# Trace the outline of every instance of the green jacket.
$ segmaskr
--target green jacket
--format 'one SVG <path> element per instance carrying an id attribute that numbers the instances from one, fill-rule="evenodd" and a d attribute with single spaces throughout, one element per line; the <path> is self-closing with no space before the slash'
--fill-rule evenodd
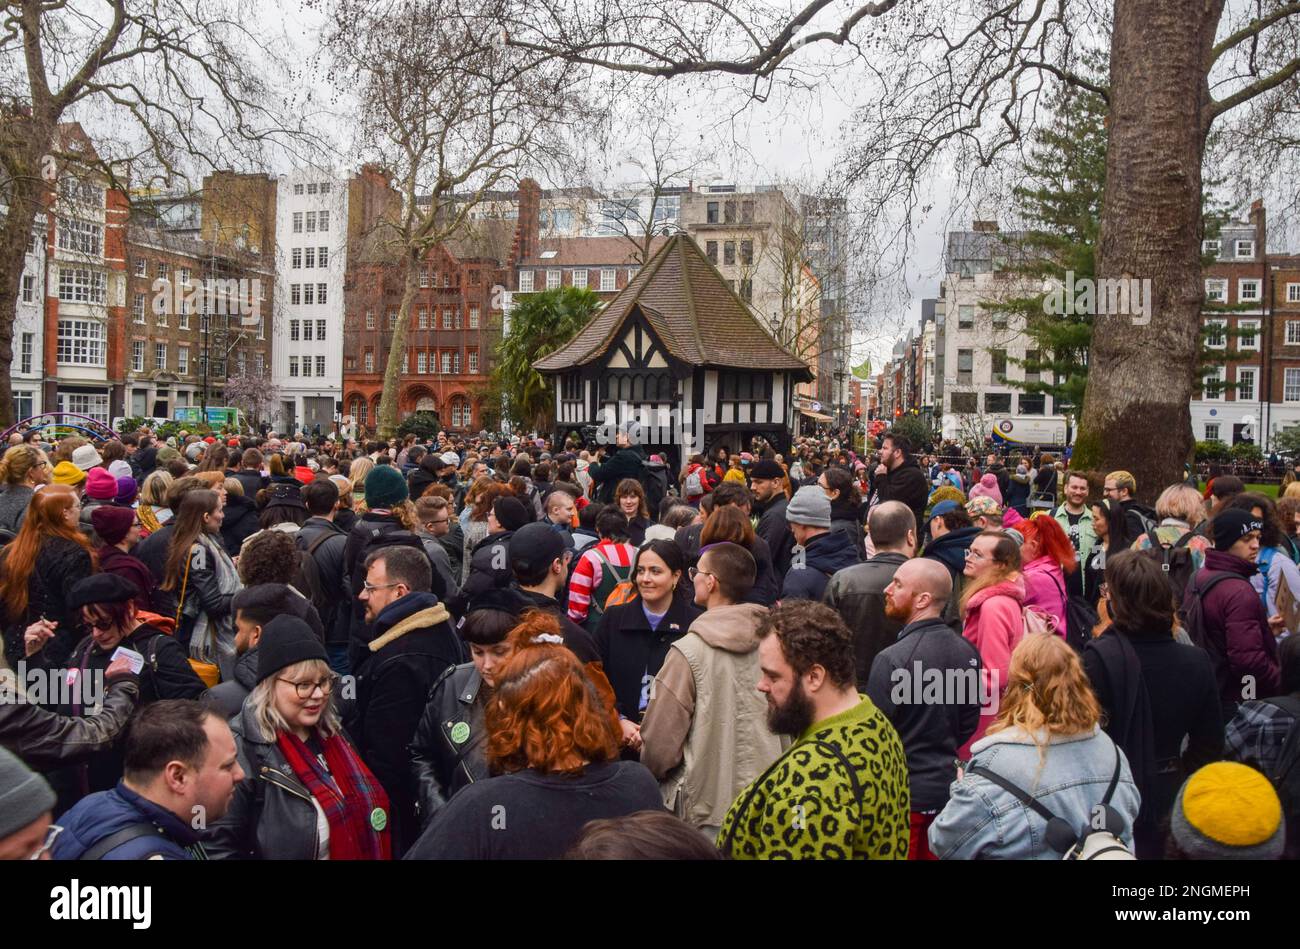
<path id="1" fill-rule="evenodd" d="M 1091 506 L 1085 504 L 1083 513 L 1078 523 L 1078 539 L 1077 548 L 1079 570 L 1084 571 L 1084 565 L 1088 563 L 1090 554 L 1097 541 L 1093 526 L 1093 518 Z M 1069 519 L 1065 504 L 1061 504 L 1055 511 L 1054 517 L 1065 533 L 1073 541 Z M 1086 585 L 1086 574 L 1081 573 L 1081 582 Z M 1083 591 L 1086 596 L 1089 592 L 1086 587 Z"/>
<path id="2" fill-rule="evenodd" d="M 780 759 L 742 791 L 726 815 L 718 837 L 718 848 L 735 859 L 907 859 L 910 834 L 908 775 L 903 746 L 893 725 L 865 694 L 856 707 L 812 725 Z"/>

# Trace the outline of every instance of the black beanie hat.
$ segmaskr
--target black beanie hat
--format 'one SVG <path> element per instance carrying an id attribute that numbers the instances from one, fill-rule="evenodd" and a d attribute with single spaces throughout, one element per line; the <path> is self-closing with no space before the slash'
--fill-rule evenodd
<path id="1" fill-rule="evenodd" d="M 1214 540 L 1214 549 L 1221 551 L 1227 551 L 1239 540 L 1251 531 L 1262 531 L 1263 523 L 1250 512 L 1240 509 L 1230 508 L 1221 511 L 1214 517 L 1210 525 L 1210 531 Z"/>
<path id="2" fill-rule="evenodd" d="M 294 616 L 280 615 L 275 617 L 265 625 L 257 647 L 258 654 L 257 683 L 261 682 L 287 667 L 306 660 L 328 661 L 328 656 L 319 638 L 305 621 Z"/>
<path id="3" fill-rule="evenodd" d="M 492 509 L 498 522 L 504 531 L 515 531 L 527 524 L 531 519 L 523 503 L 515 497 L 504 496 L 496 499 L 493 503 Z"/>

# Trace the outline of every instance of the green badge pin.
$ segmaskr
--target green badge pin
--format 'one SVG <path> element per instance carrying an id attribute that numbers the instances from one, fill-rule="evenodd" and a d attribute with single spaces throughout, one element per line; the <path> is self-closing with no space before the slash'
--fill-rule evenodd
<path id="1" fill-rule="evenodd" d="M 372 810 L 370 817 L 370 822 L 373 829 L 377 832 L 382 832 L 387 825 L 388 819 L 386 813 L 382 808 L 377 807 Z"/>
<path id="2" fill-rule="evenodd" d="M 457 744 L 461 744 L 467 741 L 470 735 L 470 727 L 465 721 L 460 721 L 455 724 L 452 729 L 450 734 L 453 741 Z"/>

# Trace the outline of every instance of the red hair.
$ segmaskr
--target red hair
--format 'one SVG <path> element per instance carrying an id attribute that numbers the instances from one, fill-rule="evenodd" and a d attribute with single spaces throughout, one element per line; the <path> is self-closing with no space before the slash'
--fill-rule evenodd
<path id="1" fill-rule="evenodd" d="M 65 514 L 78 500 L 76 493 L 71 487 L 63 485 L 48 485 L 35 493 L 29 503 L 28 510 L 17 536 L 5 551 L 0 588 L 0 593 L 11 621 L 21 617 L 28 607 L 28 582 L 36 564 L 36 559 L 46 537 L 55 536 L 75 542 L 91 555 L 92 571 L 98 563 L 88 538 L 75 526 L 66 524 Z"/>
<path id="2" fill-rule="evenodd" d="M 1065 573 L 1072 573 L 1077 567 L 1077 557 L 1072 544 L 1060 524 L 1047 513 L 1016 524 L 1016 528 L 1022 535 L 1026 542 L 1036 540 L 1039 547 L 1039 556 L 1047 555 L 1057 562 Z"/>
<path id="3" fill-rule="evenodd" d="M 600 668 L 584 667 L 577 657 L 559 642 L 538 641 L 541 636 L 560 638 L 560 626 L 555 616 L 530 609 L 509 636 L 516 650 L 499 674 L 486 716 L 488 738 L 485 755 L 492 771 L 513 772 L 528 768 L 544 773 L 580 773 L 586 764 L 617 759 L 621 733 L 612 689 Z"/>

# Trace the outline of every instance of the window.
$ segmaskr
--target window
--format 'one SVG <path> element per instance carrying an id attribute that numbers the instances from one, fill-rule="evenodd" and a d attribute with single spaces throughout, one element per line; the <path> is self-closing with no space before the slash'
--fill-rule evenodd
<path id="1" fill-rule="evenodd" d="M 104 327 L 99 321 L 89 320 L 63 319 L 58 322 L 57 359 L 58 364 L 101 367 L 105 366 Z"/>
<path id="2" fill-rule="evenodd" d="M 741 299 L 747 303 L 752 303 L 753 291 L 752 280 L 747 278 L 739 280 L 739 295 Z"/>
<path id="3" fill-rule="evenodd" d="M 315 265 L 315 247 L 305 247 L 304 262 L 305 269 L 314 269 Z"/>
<path id="4" fill-rule="evenodd" d="M 1253 367 L 1237 367 L 1237 385 L 1235 397 L 1238 402 L 1253 402 L 1256 398 L 1256 391 L 1257 369 Z"/>
<path id="5" fill-rule="evenodd" d="M 452 402 L 452 425 L 456 427 L 468 428 L 471 424 L 471 416 L 469 404 L 463 400 L 457 400 Z"/>
<path id="6" fill-rule="evenodd" d="M 187 346 L 178 346 L 177 367 L 177 372 L 181 374 L 188 374 L 189 370 L 189 358 L 190 348 Z M 244 373 L 244 360 L 245 354 L 242 350 L 239 354 L 240 375 Z"/>
<path id="7" fill-rule="evenodd" d="M 576 288 L 586 288 L 587 284 L 588 274 L 586 269 L 579 269 L 571 271 L 571 285 Z M 477 277 L 477 271 L 470 276 Z"/>
<path id="8" fill-rule="evenodd" d="M 969 385 L 973 382 L 973 359 L 974 351 L 970 349 L 958 349 L 958 384 Z"/>
<path id="9" fill-rule="evenodd" d="M 442 351 L 440 355 L 441 367 L 441 374 L 449 374 L 451 371 L 451 355 L 450 351 Z"/>
<path id="10" fill-rule="evenodd" d="M 20 364 L 20 371 L 23 373 L 29 373 L 33 371 L 34 348 L 34 333 L 24 332 L 21 337 Z"/>
<path id="11" fill-rule="evenodd" d="M 1220 320 L 1210 320 L 1205 325 L 1206 348 L 1215 349 L 1222 349 L 1226 348 L 1226 321 Z"/>
<path id="12" fill-rule="evenodd" d="M 296 248 L 298 247 L 292 249 L 291 256 L 291 269 L 301 269 L 302 263 L 302 248 Z"/>
<path id="13" fill-rule="evenodd" d="M 59 300 L 65 302 L 103 304 L 105 299 L 106 276 L 103 272 L 80 268 L 59 266 Z"/>
<path id="14" fill-rule="evenodd" d="M 422 330 L 428 330 L 428 308 L 422 308 L 418 310 L 418 328 Z"/>
<path id="15" fill-rule="evenodd" d="M 144 372 L 144 356 L 145 342 L 141 340 L 134 340 L 132 343 L 132 349 L 131 368 L 133 372 Z"/>
<path id="16" fill-rule="evenodd" d="M 299 373 L 299 358 L 296 356 L 289 356 L 289 377 L 298 377 Z"/>
<path id="17" fill-rule="evenodd" d="M 469 276 L 469 282 L 471 286 L 476 286 L 480 285 L 481 279 L 480 271 L 476 270 L 471 270 Z"/>
<path id="18" fill-rule="evenodd" d="M 753 265 L 753 240 L 740 241 L 740 262 L 744 265 Z"/>
<path id="19" fill-rule="evenodd" d="M 237 354 L 237 374 L 241 376 L 246 374 L 247 367 L 246 352 L 241 349 Z M 179 354 L 178 356 L 178 368 L 179 366 Z"/>
<path id="20" fill-rule="evenodd" d="M 1228 283 L 1226 279 L 1206 279 L 1205 286 L 1206 301 L 1212 303 L 1227 303 L 1227 289 Z"/>
<path id="21" fill-rule="evenodd" d="M 1046 398 L 1044 394 L 1040 393 L 1029 394 L 1025 393 L 1019 396 L 1019 410 L 1021 415 L 1041 415 L 1045 414 L 1046 404 Z"/>
<path id="22" fill-rule="evenodd" d="M 22 301 L 25 303 L 31 303 L 35 302 L 35 279 L 34 275 L 23 275 L 21 280 L 22 294 Z"/>
<path id="23" fill-rule="evenodd" d="M 615 270 L 611 268 L 605 268 L 601 270 L 600 289 L 603 293 L 615 290 Z"/>
<path id="24" fill-rule="evenodd" d="M 464 317 L 462 312 L 459 307 L 454 309 L 454 328 L 461 331 L 464 327 Z"/>
<path id="25" fill-rule="evenodd" d="M 966 414 L 971 414 L 977 412 L 978 408 L 977 394 L 973 392 L 953 392 L 951 395 L 951 410 L 953 413 Z"/>
<path id="26" fill-rule="evenodd" d="M 561 285 L 561 270 L 557 269 L 547 269 L 547 289 L 558 289 Z"/>
<path id="27" fill-rule="evenodd" d="M 259 376 L 263 375 L 265 368 L 265 355 L 260 352 L 255 354 L 254 360 L 255 372 Z"/>
<path id="28" fill-rule="evenodd" d="M 315 300 L 315 285 L 310 283 L 302 285 L 302 303 L 309 305 L 314 304 Z"/>
<path id="29" fill-rule="evenodd" d="M 159 370 L 166 370 L 167 360 L 167 343 L 155 343 L 155 368 Z"/>
<path id="30" fill-rule="evenodd" d="M 719 202 L 708 202 L 706 208 L 706 221 L 710 224 L 715 224 L 719 223 Z"/>
<path id="31" fill-rule="evenodd" d="M 419 278 L 419 286 L 422 288 L 430 288 L 430 271 L 428 266 L 421 267 Z"/>
<path id="32" fill-rule="evenodd" d="M 519 274 L 519 291 L 525 293 L 533 291 L 533 272 L 530 270 L 521 270 Z"/>
<path id="33" fill-rule="evenodd" d="M 1220 255 L 1221 247 L 1221 240 L 1206 240 L 1202 242 L 1202 254 L 1212 256 L 1216 258 Z"/>
<path id="34" fill-rule="evenodd" d="M 417 372 L 420 374 L 427 374 L 428 368 L 427 351 L 420 351 L 417 355 Z"/>
<path id="35" fill-rule="evenodd" d="M 452 373 L 455 374 L 461 374 L 461 350 L 457 350 L 453 352 Z"/>
<path id="36" fill-rule="evenodd" d="M 991 314 L 991 323 L 994 328 L 1006 328 L 1008 324 L 1008 315 L 1006 310 L 1002 310 L 994 309 Z"/>
<path id="37" fill-rule="evenodd" d="M 1286 302 L 1291 303 L 1300 303 L 1300 283 L 1288 283 L 1286 286 Z"/>
<path id="38" fill-rule="evenodd" d="M 13 393 L 16 419 L 26 419 L 32 417 L 34 413 L 34 404 L 33 393 L 30 391 L 19 391 L 15 390 Z"/>
<path id="39" fill-rule="evenodd" d="M 753 223 L 754 202 L 751 200 L 745 200 L 741 202 L 741 223 Z"/>
<path id="40" fill-rule="evenodd" d="M 326 339 L 326 329 L 327 321 L 323 319 L 318 319 L 316 322 L 316 337 L 317 341 L 324 342 Z"/>
<path id="41" fill-rule="evenodd" d="M 715 265 L 718 264 L 718 241 L 706 241 L 706 257 L 709 262 Z"/>
<path id="42" fill-rule="evenodd" d="M 1040 381 L 1041 373 L 1038 369 L 1033 367 L 1041 366 L 1041 358 L 1040 351 L 1034 350 L 1027 350 L 1025 356 L 1024 381 L 1036 383 Z"/>
<path id="43" fill-rule="evenodd" d="M 451 278 L 449 273 L 444 272 L 442 280 L 442 286 L 446 288 L 451 286 Z M 457 285 L 459 285 L 459 277 L 457 277 Z"/>
<path id="44" fill-rule="evenodd" d="M 1205 440 L 1210 441 L 1218 441 L 1220 437 L 1220 423 L 1205 423 L 1204 429 L 1205 433 Z"/>
<path id="45" fill-rule="evenodd" d="M 132 308 L 133 322 L 140 324 L 145 324 L 145 295 L 139 293 L 134 295 Z"/>
<path id="46" fill-rule="evenodd" d="M 72 252 L 96 256 L 101 256 L 103 248 L 102 228 L 99 224 L 75 219 L 58 217 L 57 244 L 59 249 Z"/>
<path id="47" fill-rule="evenodd" d="M 1255 248 L 1255 242 L 1252 240 L 1237 240 L 1235 243 L 1235 254 L 1238 259 L 1247 258 L 1245 259 L 1254 258 Z"/>
<path id="48" fill-rule="evenodd" d="M 323 355 L 316 355 L 316 375 L 323 378 L 326 374 L 326 357 Z"/>
<path id="49" fill-rule="evenodd" d="M 302 302 L 301 284 L 290 284 L 290 294 L 291 304 L 298 305 Z"/>
<path id="50" fill-rule="evenodd" d="M 147 261 L 143 258 L 136 258 L 134 261 L 134 275 L 137 277 L 147 277 Z"/>
<path id="51" fill-rule="evenodd" d="M 984 398 L 984 410 L 986 413 L 1009 414 L 1011 410 L 1011 401 L 1012 397 L 1010 393 L 985 393 Z"/>
<path id="52" fill-rule="evenodd" d="M 303 212 L 294 212 L 292 215 L 292 233 L 303 233 Z"/>
<path id="53" fill-rule="evenodd" d="M 372 330 L 376 328 L 375 317 L 373 311 L 366 311 L 365 318 L 365 329 Z"/>
<path id="54" fill-rule="evenodd" d="M 300 332 L 301 321 L 297 320 L 290 320 L 290 341 L 299 341 L 301 337 Z"/>
<path id="55" fill-rule="evenodd" d="M 314 182 L 307 184 L 306 191 L 308 195 L 315 195 L 317 192 L 318 184 Z"/>
<path id="56" fill-rule="evenodd" d="M 328 232 L 329 230 L 330 211 L 319 211 L 319 231 L 324 232 Z"/>
<path id="57" fill-rule="evenodd" d="M 724 264 L 729 265 L 734 265 L 736 261 L 736 242 L 732 241 L 726 241 L 723 245 L 724 254 L 723 257 Z"/>
<path id="58" fill-rule="evenodd" d="M 448 330 L 452 329 L 452 322 L 453 318 L 451 308 L 442 308 L 442 330 Z"/>
<path id="59" fill-rule="evenodd" d="M 1255 302 L 1259 301 L 1261 296 L 1259 279 L 1240 279 L 1238 289 L 1238 303 Z"/>
<path id="60" fill-rule="evenodd" d="M 368 373 L 374 373 L 374 352 L 368 350 L 364 355 L 364 361 L 365 371 Z"/>
<path id="61" fill-rule="evenodd" d="M 479 373 L 478 350 L 469 350 L 467 354 L 468 373 L 475 374 Z"/>
<path id="62" fill-rule="evenodd" d="M 160 278 L 168 278 L 170 275 L 170 265 L 168 261 L 158 261 L 156 265 L 156 276 Z"/>
<path id="63" fill-rule="evenodd" d="M 58 397 L 59 411 L 69 413 L 84 415 L 106 424 L 108 423 L 109 400 L 107 394 L 93 393 L 59 393 Z"/>
<path id="64" fill-rule="evenodd" d="M 724 223 L 731 224 L 736 222 L 736 202 L 730 200 L 724 202 L 723 213 L 724 211 Z"/>
<path id="65" fill-rule="evenodd" d="M 974 325 L 974 305 L 962 305 L 958 307 L 958 329 L 971 329 Z"/>
<path id="66" fill-rule="evenodd" d="M 469 329 L 476 330 L 480 328 L 480 304 L 469 304 Z M 575 271 L 574 273 L 575 277 L 579 272 Z M 585 271 L 582 271 L 583 275 L 585 279 Z"/>
<path id="67" fill-rule="evenodd" d="M 391 330 L 395 329 L 398 315 L 398 310 L 389 310 L 387 316 L 388 329 Z"/>
<path id="68" fill-rule="evenodd" d="M 1203 376 L 1203 396 L 1205 400 L 1218 401 L 1223 400 L 1223 391 L 1225 380 L 1224 367 L 1216 367 Z"/>
<path id="69" fill-rule="evenodd" d="M 314 337 L 312 320 L 303 320 L 303 339 L 306 341 L 312 341 Z"/>
<path id="70" fill-rule="evenodd" d="M 305 212 L 305 229 L 307 233 L 312 233 L 316 232 L 316 228 L 317 212 Z"/>
<path id="71" fill-rule="evenodd" d="M 327 301 L 327 283 L 318 283 L 316 286 L 316 295 L 318 304 L 325 304 Z"/>
<path id="72" fill-rule="evenodd" d="M 293 193 L 295 196 L 299 196 L 303 195 L 304 191 L 304 186 L 301 182 L 293 186 Z"/>
<path id="73" fill-rule="evenodd" d="M 178 277 L 177 279 L 178 285 L 184 288 L 188 288 L 190 284 L 192 275 L 192 270 L 187 267 L 178 268 Z"/>
<path id="74" fill-rule="evenodd" d="M 331 182 L 322 182 L 319 186 L 319 193 L 322 195 L 329 194 L 331 191 Z"/>
<path id="75" fill-rule="evenodd" d="M 1260 320 L 1243 320 L 1238 322 L 1238 334 L 1237 349 L 1242 350 L 1259 350 L 1259 334 Z"/>
<path id="76" fill-rule="evenodd" d="M 328 265 L 328 246 L 321 246 L 317 248 L 317 266 L 321 268 L 326 268 Z"/>
<path id="77" fill-rule="evenodd" d="M 1005 384 L 1006 378 L 1007 358 L 1007 354 L 1006 350 L 999 349 L 989 350 L 991 359 L 991 383 L 997 385 Z M 1009 404 L 1006 411 L 1010 412 Z"/>

